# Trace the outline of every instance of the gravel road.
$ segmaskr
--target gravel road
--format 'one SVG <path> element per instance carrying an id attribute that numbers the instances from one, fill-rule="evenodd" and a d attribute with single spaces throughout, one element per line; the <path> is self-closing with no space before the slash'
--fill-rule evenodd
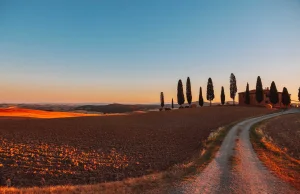
<path id="1" fill-rule="evenodd" d="M 246 120 L 239 123 L 231 129 L 225 138 L 214 160 L 199 174 L 189 178 L 179 183 L 174 184 L 173 188 L 166 193 L 172 193 L 176 194 L 183 193 L 227 193 L 260 194 L 293 194 L 300 193 L 299 191 L 274 176 L 258 159 L 252 147 L 249 137 L 249 131 L 252 125 L 261 121 L 284 114 L 288 114 L 298 112 L 296 109 L 292 109 L 281 113 L 276 113 L 259 117 Z"/>

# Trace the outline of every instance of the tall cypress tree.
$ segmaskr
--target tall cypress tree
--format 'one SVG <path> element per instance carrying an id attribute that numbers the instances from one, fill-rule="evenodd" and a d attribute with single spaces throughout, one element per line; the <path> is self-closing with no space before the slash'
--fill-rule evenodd
<path id="1" fill-rule="evenodd" d="M 269 97 L 270 101 L 273 105 L 273 106 L 279 102 L 279 98 L 277 88 L 275 83 L 274 80 L 271 84 Z"/>
<path id="2" fill-rule="evenodd" d="M 233 100 L 233 106 L 235 103 L 235 98 L 237 91 L 237 87 L 236 78 L 234 74 L 232 73 L 231 72 L 230 81 L 230 96 Z"/>
<path id="3" fill-rule="evenodd" d="M 256 100 L 259 104 L 260 103 L 263 101 L 264 97 L 263 88 L 260 76 L 258 76 L 256 86 Z"/>
<path id="4" fill-rule="evenodd" d="M 210 105 L 211 107 L 211 102 L 214 98 L 215 97 L 214 94 L 214 90 L 213 83 L 211 78 L 208 79 L 207 88 L 207 100 L 210 101 Z"/>
<path id="5" fill-rule="evenodd" d="M 191 105 L 192 99 L 191 84 L 189 76 L 187 79 L 186 88 L 186 96 L 189 106 Z"/>
<path id="6" fill-rule="evenodd" d="M 298 95 L 298 101 L 300 101 L 300 88 L 299 86 Z"/>
<path id="7" fill-rule="evenodd" d="M 205 104 L 204 103 L 202 92 L 202 87 L 200 87 L 199 100 L 199 104 L 201 107 Z"/>
<path id="8" fill-rule="evenodd" d="M 163 92 L 161 92 L 160 97 L 161 107 L 164 108 L 164 96 Z"/>
<path id="9" fill-rule="evenodd" d="M 247 83 L 245 97 L 245 104 L 249 104 L 248 105 L 250 104 L 250 97 L 249 84 Z"/>
<path id="10" fill-rule="evenodd" d="M 225 95 L 224 88 L 222 85 L 221 92 L 221 104 L 224 105 L 225 103 Z"/>
<path id="11" fill-rule="evenodd" d="M 173 97 L 172 100 L 172 109 L 174 109 Z"/>
<path id="12" fill-rule="evenodd" d="M 177 94 L 177 101 L 181 108 L 182 106 L 183 105 L 185 100 L 184 96 L 183 89 L 182 81 L 180 80 L 178 81 Z"/>
<path id="13" fill-rule="evenodd" d="M 286 106 L 287 107 L 291 102 L 290 96 L 286 87 L 283 88 L 282 97 L 282 104 Z"/>

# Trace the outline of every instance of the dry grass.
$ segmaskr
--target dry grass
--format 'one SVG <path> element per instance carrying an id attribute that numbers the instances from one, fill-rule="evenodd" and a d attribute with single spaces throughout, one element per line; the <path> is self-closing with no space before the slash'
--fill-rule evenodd
<path id="1" fill-rule="evenodd" d="M 287 145 L 283 147 L 277 146 L 281 144 L 287 140 L 283 138 L 278 141 L 274 140 L 274 134 L 278 135 L 278 131 L 276 131 L 277 127 L 270 127 L 276 125 L 276 122 L 281 121 L 286 122 L 287 118 L 291 124 L 292 123 L 295 122 L 294 118 L 298 118 L 300 115 L 288 115 L 284 116 L 270 120 L 265 123 L 254 126 L 251 131 L 251 138 L 253 146 L 258 155 L 259 159 L 277 176 L 283 180 L 290 183 L 298 189 L 300 189 L 300 160 L 291 156 L 286 150 L 294 150 L 295 148 L 286 147 Z M 300 143 L 298 138 L 298 147 L 299 149 Z M 290 137 L 290 140 L 294 139 L 294 137 Z M 297 132 L 298 128 L 293 129 Z M 264 132 L 267 131 L 268 135 Z M 281 131 L 284 130 L 282 127 Z M 286 139 L 286 134 L 284 136 Z"/>
<path id="2" fill-rule="evenodd" d="M 295 158 L 300 160 L 300 140 L 299 142 L 300 136 L 300 114 L 290 114 L 292 115 L 287 115 L 273 119 L 265 124 L 265 128 L 263 130 L 266 136 L 269 137 L 268 139 L 272 140 L 277 146 L 284 150 L 291 156 Z"/>
<path id="3" fill-rule="evenodd" d="M 0 120 L 0 135 L 18 148 L 23 144 L 30 147 L 46 144 L 63 149 L 67 146 L 78 149 L 85 153 L 93 152 L 109 154 L 113 148 L 120 156 L 126 156 L 128 165 L 123 168 L 114 168 L 114 162 L 107 166 L 99 166 L 91 170 L 79 170 L 71 166 L 70 170 L 75 171 L 74 175 L 56 171 L 57 176 L 53 176 L 49 173 L 45 173 L 45 166 L 41 166 L 39 171 L 34 177 L 45 177 L 46 185 L 69 184 L 83 184 L 90 183 L 91 176 L 96 178 L 93 182 L 124 180 L 119 182 L 82 186 L 68 186 L 67 190 L 71 189 L 73 193 L 80 189 L 89 188 L 107 190 L 108 185 L 113 185 L 111 189 L 120 189 L 120 193 L 130 186 L 132 192 L 148 187 L 155 187 L 158 179 L 173 179 L 169 177 L 180 177 L 195 170 L 201 164 L 211 158 L 221 143 L 220 139 L 214 140 L 205 141 L 213 130 L 239 119 L 269 113 L 270 110 L 259 108 L 235 107 L 207 107 L 194 109 L 179 110 L 168 112 L 157 112 L 125 116 L 97 117 L 89 117 L 41 120 L 37 119 L 11 120 L 4 119 Z M 13 176 L 12 181 L 13 186 L 25 186 L 40 185 L 40 180 L 28 181 L 32 173 L 31 169 L 25 166 L 28 172 L 24 174 L 24 167 L 22 170 L 14 165 L 10 166 L 5 164 L 0 170 L 3 176 Z M 210 150 L 203 153 L 199 163 L 186 159 L 194 157 L 199 158 L 200 150 Z M 45 192 L 50 188 L 54 191 L 61 192 L 61 188 L 66 191 L 63 186 L 43 188 Z M 68 167 L 61 163 L 60 170 Z M 60 156 L 64 158 L 66 154 L 62 151 Z M 135 180 L 130 177 L 141 177 Z M 15 184 L 19 182 L 24 184 Z M 21 189 L 25 191 L 29 189 Z"/>

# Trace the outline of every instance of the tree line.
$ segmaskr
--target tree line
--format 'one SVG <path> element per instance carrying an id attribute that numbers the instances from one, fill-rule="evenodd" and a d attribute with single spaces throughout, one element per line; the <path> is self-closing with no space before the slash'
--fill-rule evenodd
<path id="1" fill-rule="evenodd" d="M 274 81 L 272 81 L 268 95 L 270 101 L 273 106 L 279 103 L 279 98 L 278 91 L 276 85 Z M 255 97 L 257 102 L 260 103 L 264 100 L 264 92 L 261 79 L 259 75 L 257 78 L 256 89 Z M 287 107 L 287 106 L 291 104 L 291 100 L 290 95 L 286 87 L 283 87 L 283 89 L 281 95 L 281 103 Z M 250 99 L 249 84 L 247 83 L 246 91 L 245 96 L 245 102 L 246 104 L 250 104 Z"/>
<path id="2" fill-rule="evenodd" d="M 262 82 L 260 76 L 257 77 L 255 98 L 258 103 L 261 103 L 264 99 L 264 92 Z M 181 109 L 185 102 L 185 98 L 182 80 L 179 79 L 177 87 L 177 102 Z M 270 91 L 268 95 L 269 99 L 273 106 L 279 102 L 278 90 L 274 81 L 271 84 Z M 232 100 L 234 106 L 235 103 L 235 99 L 237 91 L 237 83 L 235 75 L 231 72 L 230 79 L 230 97 Z M 206 98 L 209 102 L 211 107 L 213 99 L 215 98 L 213 82 L 211 78 L 209 78 L 207 83 L 207 87 Z M 192 99 L 191 82 L 189 76 L 186 82 L 186 100 L 191 108 Z M 291 102 L 290 96 L 286 87 L 284 87 L 282 92 L 281 101 L 282 105 L 288 106 Z M 249 105 L 251 100 L 250 95 L 249 85 L 247 82 L 245 95 L 244 102 Z M 201 107 L 204 105 L 203 93 L 202 92 L 202 87 L 200 87 L 199 93 L 199 97 L 198 102 Z M 221 104 L 224 105 L 225 103 L 225 93 L 223 85 L 221 88 L 221 94 L 220 98 L 221 100 Z M 164 95 L 161 91 L 160 99 L 161 103 L 161 107 L 164 108 Z M 300 89 L 299 87 L 298 99 L 300 102 Z M 172 97 L 172 108 L 174 108 L 174 102 Z"/>
<path id="3" fill-rule="evenodd" d="M 182 80 L 181 79 L 178 81 L 177 90 L 177 102 L 180 107 L 182 107 L 185 102 L 185 98 Z M 209 78 L 207 84 L 207 88 L 206 99 L 210 102 L 210 106 L 212 105 L 212 101 L 213 101 L 215 97 L 214 90 L 213 82 L 211 78 Z M 233 104 L 234 104 L 237 91 L 237 89 L 236 80 L 234 74 L 231 74 L 230 79 L 230 96 L 233 100 Z M 189 77 L 187 78 L 186 87 L 186 98 L 187 102 L 189 105 L 189 107 L 191 107 L 192 99 L 191 82 Z M 204 105 L 204 101 L 202 91 L 202 87 L 200 87 L 199 96 L 198 102 L 201 107 Z M 225 95 L 224 88 L 222 85 L 221 92 L 221 102 L 223 106 L 225 103 Z M 164 96 L 163 92 L 161 92 L 160 99 L 162 109 L 164 106 Z M 174 108 L 174 102 L 172 97 L 172 108 Z"/>

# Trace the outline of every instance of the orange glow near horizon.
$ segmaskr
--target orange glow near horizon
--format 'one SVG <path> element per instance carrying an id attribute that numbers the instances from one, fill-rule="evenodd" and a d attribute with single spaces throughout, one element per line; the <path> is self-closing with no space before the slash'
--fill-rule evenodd
<path id="1" fill-rule="evenodd" d="M 175 84 L 171 84 L 155 87 L 154 85 L 150 85 L 127 88 L 124 87 L 116 89 L 114 85 L 110 87 L 106 86 L 100 87 L 102 86 L 88 85 L 88 84 L 78 87 L 63 85 L 55 85 L 47 84 L 39 85 L 39 83 L 29 85 L 25 85 L 13 83 L 8 84 L 0 83 L 1 90 L 0 91 L 0 103 L 108 103 L 143 104 L 159 103 L 160 99 L 160 92 L 164 92 L 165 101 L 168 105 L 171 101 L 173 97 L 174 103 L 177 104 L 177 85 L 175 80 Z M 192 88 L 193 102 L 198 101 L 199 90 L 199 86 L 202 86 L 203 96 L 204 99 L 207 103 L 206 96 L 206 80 L 201 83 L 197 83 L 198 81 L 191 80 L 192 82 Z M 221 86 L 224 86 L 225 90 L 226 101 L 232 101 L 229 96 L 229 84 L 220 85 L 220 81 L 214 81 L 215 99 L 211 102 L 220 103 L 220 96 Z M 298 101 L 297 97 L 298 93 L 298 87 L 294 84 L 293 87 L 288 87 L 292 100 Z M 244 83 L 238 81 L 238 92 L 245 91 Z M 250 89 L 254 89 L 255 83 L 254 81 L 250 84 Z M 237 93 L 235 100 L 238 103 L 238 95 Z M 279 92 L 282 85 L 277 87 Z"/>

